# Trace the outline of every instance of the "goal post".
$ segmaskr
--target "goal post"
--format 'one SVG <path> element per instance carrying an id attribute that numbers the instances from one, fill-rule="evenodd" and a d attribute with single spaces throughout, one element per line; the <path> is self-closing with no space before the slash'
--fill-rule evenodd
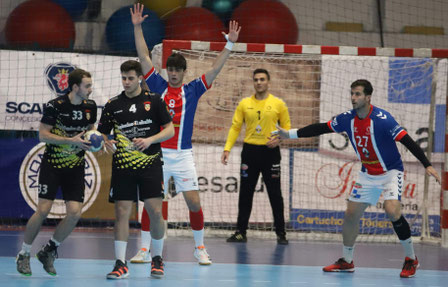
<path id="1" fill-rule="evenodd" d="M 443 175 L 445 184 L 440 188 L 433 178 L 425 181 L 425 170 L 414 156 L 402 145 L 398 145 L 405 167 L 405 179 L 402 198 L 403 215 L 410 221 L 413 238 L 446 243 L 447 213 L 446 184 L 445 127 L 447 92 L 448 49 L 414 49 L 263 44 L 236 43 L 226 64 L 208 92 L 199 101 L 194 125 L 193 146 L 200 187 L 201 197 L 208 233 L 227 235 L 235 227 L 239 187 L 240 155 L 243 131 L 236 145 L 232 150 L 228 167 L 220 164 L 220 158 L 235 109 L 240 100 L 253 94 L 252 72 L 256 68 L 266 68 L 271 74 L 270 92 L 284 100 L 288 107 L 293 127 L 299 128 L 312 123 L 326 122 L 336 115 L 351 109 L 349 97 L 350 85 L 356 79 L 365 78 L 372 82 L 374 89 L 372 104 L 388 110 L 428 155 L 437 171 Z M 285 204 L 288 238 L 330 239 L 340 236 L 347 197 L 353 187 L 360 166 L 346 136 L 342 134 L 332 134 L 319 137 L 282 142 L 282 192 Z M 225 43 L 165 40 L 162 45 L 156 46 L 152 52 L 153 61 L 163 76 L 167 57 L 174 51 L 183 54 L 187 60 L 187 71 L 184 83 L 190 81 L 206 72 Z M 360 239 L 366 241 L 396 242 L 391 224 L 384 212 L 381 198 L 378 204 L 367 209 L 360 223 Z M 260 180 L 256 188 L 249 232 L 264 237 L 273 237 L 272 213 L 265 188 Z M 169 222 L 174 232 L 188 229 L 188 212 L 182 197 L 172 191 L 169 206 Z"/>

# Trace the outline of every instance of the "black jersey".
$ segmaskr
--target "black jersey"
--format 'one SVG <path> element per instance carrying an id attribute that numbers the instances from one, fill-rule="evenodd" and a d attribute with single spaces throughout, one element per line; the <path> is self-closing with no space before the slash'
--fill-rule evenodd
<path id="1" fill-rule="evenodd" d="M 88 130 L 89 126 L 95 123 L 97 118 L 97 108 L 96 103 L 92 100 L 83 100 L 81 104 L 77 105 L 73 105 L 70 101 L 67 93 L 66 95 L 56 98 L 48 102 L 45 106 L 41 123 L 53 126 L 50 132 L 63 137 L 72 137 L 83 131 Z M 55 168 L 73 168 L 85 165 L 84 157 L 85 151 L 78 147 L 68 144 L 51 144 L 47 143 L 43 158 L 46 161 Z"/>
<path id="2" fill-rule="evenodd" d="M 109 100 L 104 107 L 98 127 L 98 131 L 104 134 L 109 134 L 113 129 L 114 138 L 117 142 L 117 149 L 113 157 L 113 168 L 120 169 L 142 169 L 148 167 L 158 159 L 159 163 L 162 157 L 160 143 L 150 145 L 147 149 L 142 152 L 135 149 L 132 140 L 135 138 L 146 138 L 154 135 L 160 132 L 162 126 L 172 121 L 165 103 L 161 98 L 160 95 L 144 91 L 139 95 L 133 98 L 128 98 L 123 90 L 121 94 Z"/>

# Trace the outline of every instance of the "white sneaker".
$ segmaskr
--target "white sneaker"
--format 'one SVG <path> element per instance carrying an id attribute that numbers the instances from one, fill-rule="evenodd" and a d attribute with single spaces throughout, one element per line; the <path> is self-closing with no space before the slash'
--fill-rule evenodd
<path id="1" fill-rule="evenodd" d="M 198 260 L 198 263 L 201 265 L 208 265 L 212 264 L 212 262 L 209 255 L 206 250 L 206 249 L 203 245 L 195 248 L 194 255 Z"/>
<path id="2" fill-rule="evenodd" d="M 150 251 L 145 248 L 141 248 L 133 258 L 131 258 L 130 263 L 151 263 L 152 259 L 151 256 Z"/>

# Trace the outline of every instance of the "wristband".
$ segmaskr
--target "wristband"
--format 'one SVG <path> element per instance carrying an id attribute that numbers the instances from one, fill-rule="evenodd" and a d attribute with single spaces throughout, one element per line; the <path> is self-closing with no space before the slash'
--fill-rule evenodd
<path id="1" fill-rule="evenodd" d="M 224 48 L 225 48 L 231 51 L 233 47 L 234 43 L 228 40 L 228 36 L 226 33 L 224 36 L 227 41 L 227 42 Z"/>
<path id="2" fill-rule="evenodd" d="M 291 129 L 287 132 L 289 132 L 289 138 L 292 139 L 297 139 L 298 137 L 297 133 L 298 129 Z"/>

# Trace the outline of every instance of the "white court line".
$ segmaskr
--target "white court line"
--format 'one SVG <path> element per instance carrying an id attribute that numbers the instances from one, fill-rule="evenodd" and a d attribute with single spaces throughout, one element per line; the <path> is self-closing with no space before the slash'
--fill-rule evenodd
<path id="1" fill-rule="evenodd" d="M 294 284 L 308 284 L 308 282 L 289 282 L 287 283 Z"/>

